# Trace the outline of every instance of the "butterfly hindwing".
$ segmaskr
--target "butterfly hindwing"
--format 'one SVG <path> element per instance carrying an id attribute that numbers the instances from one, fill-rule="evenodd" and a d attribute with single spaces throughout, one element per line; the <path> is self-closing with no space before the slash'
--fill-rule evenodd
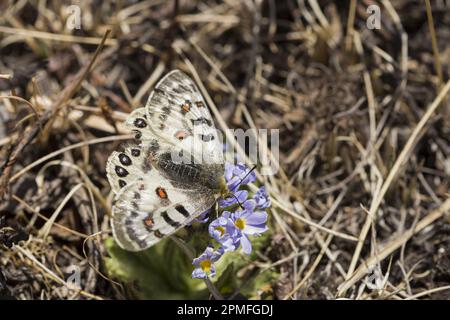
<path id="1" fill-rule="evenodd" d="M 108 159 L 106 167 L 107 176 L 113 192 L 116 193 L 122 188 L 136 180 L 137 177 L 142 176 L 143 173 L 151 169 L 151 167 L 146 167 L 152 164 L 145 164 L 144 161 L 145 160 L 144 156 L 145 154 L 142 149 L 142 146 L 137 144 L 129 144 L 123 148 L 123 151 L 114 151 Z"/>
<path id="2" fill-rule="evenodd" d="M 121 247 L 127 250 L 134 251 L 143 250 L 153 245 L 163 238 L 173 233 L 190 222 L 201 213 L 205 211 L 211 207 L 215 200 L 212 194 L 204 194 L 200 195 L 193 192 L 180 189 L 173 186 L 169 181 L 165 179 L 155 170 L 148 174 L 144 179 L 140 179 L 125 187 L 118 193 L 113 207 L 112 222 L 112 227 L 114 235 Z"/>

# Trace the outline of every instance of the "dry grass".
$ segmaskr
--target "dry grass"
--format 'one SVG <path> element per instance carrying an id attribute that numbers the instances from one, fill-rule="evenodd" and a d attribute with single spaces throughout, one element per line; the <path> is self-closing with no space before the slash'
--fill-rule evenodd
<path id="1" fill-rule="evenodd" d="M 156 80 L 175 67 L 192 74 L 206 98 L 219 128 L 268 128 L 280 130 L 280 171 L 274 176 L 257 175 L 260 182 L 266 185 L 274 202 L 271 211 L 271 240 L 251 268 L 278 270 L 281 278 L 269 288 L 273 299 L 427 299 L 449 299 L 450 280 L 450 192 L 450 104 L 448 100 L 450 65 L 450 3 L 446 1 L 350 1 L 343 7 L 340 1 L 297 0 L 213 1 L 123 1 L 119 4 L 81 2 L 81 30 L 67 30 L 65 9 L 70 2 L 21 0 L 3 4 L 0 20 L 0 201 L 0 296 L 21 299 L 77 298 L 84 299 L 115 299 L 125 297 L 121 285 L 104 277 L 102 258 L 106 253 L 101 240 L 108 235 L 112 195 L 105 174 L 106 157 L 124 140 L 130 137 L 121 124 L 129 111 L 143 104 Z M 67 266 L 79 264 L 85 282 L 82 291 L 66 287 Z M 375 3 L 381 7 L 381 30 L 369 30 L 366 26 L 367 6 Z M 373 290 L 366 284 L 376 272 L 383 286 Z M 245 150 L 235 144 L 236 150 L 245 156 Z"/>

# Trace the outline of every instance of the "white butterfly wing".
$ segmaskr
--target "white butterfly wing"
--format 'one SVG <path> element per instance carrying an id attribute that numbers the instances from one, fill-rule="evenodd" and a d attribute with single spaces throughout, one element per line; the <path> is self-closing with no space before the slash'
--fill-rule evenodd
<path id="1" fill-rule="evenodd" d="M 218 164 L 223 163 L 223 152 L 221 137 L 215 127 L 211 116 L 203 97 L 192 79 L 179 70 L 174 70 L 161 79 L 156 85 L 154 90 L 149 97 L 145 109 L 146 115 L 149 120 L 152 131 L 160 138 L 176 147 L 176 149 L 181 149 L 194 156 L 197 160 L 203 163 L 214 163 Z"/>
<path id="2" fill-rule="evenodd" d="M 200 195 L 196 192 L 180 189 L 175 187 L 166 179 L 159 174 L 157 170 L 152 170 L 144 178 L 122 188 L 117 195 L 113 208 L 111 224 L 114 236 L 120 247 L 130 251 L 138 251 L 143 250 L 153 245 L 165 237 L 172 234 L 190 222 L 201 213 L 207 210 L 214 204 L 215 198 L 211 196 Z"/>
<path id="3" fill-rule="evenodd" d="M 162 175 L 151 163 L 162 154 L 169 152 L 177 156 L 181 151 L 184 155 L 193 156 L 198 163 L 212 164 L 216 163 L 223 164 L 222 145 L 205 102 L 194 83 L 190 78 L 178 69 L 167 74 L 155 87 L 149 98 L 145 108 L 136 109 L 130 114 L 125 123 L 128 128 L 134 132 L 139 143 L 129 145 L 121 152 L 113 152 L 108 160 L 107 173 L 112 189 L 116 194 L 113 207 L 111 224 L 115 238 L 122 248 L 132 251 L 143 250 L 157 243 L 160 239 L 177 231 L 213 205 L 218 196 L 206 187 L 192 185 L 185 181 L 171 181 Z"/>

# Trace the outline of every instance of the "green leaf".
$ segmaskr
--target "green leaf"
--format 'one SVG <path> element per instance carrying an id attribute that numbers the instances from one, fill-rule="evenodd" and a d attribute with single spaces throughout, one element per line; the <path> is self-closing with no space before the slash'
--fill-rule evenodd
<path id="1" fill-rule="evenodd" d="M 106 238 L 105 245 L 110 257 L 105 259 L 106 267 L 109 275 L 124 282 L 135 297 L 142 299 L 204 299 L 208 297 L 208 292 L 203 282 L 191 278 L 191 274 L 193 269 L 192 263 L 178 247 L 174 242 L 169 239 L 162 240 L 159 244 L 141 252 L 131 252 L 121 249 L 116 243 L 113 238 Z"/>
<path id="2" fill-rule="evenodd" d="M 191 275 L 194 268 L 191 261 L 172 239 L 165 239 L 156 245 L 142 252 L 129 252 L 122 249 L 117 245 L 113 238 L 106 238 L 105 245 L 110 257 L 105 258 L 106 267 L 109 275 L 125 283 L 127 291 L 131 297 L 136 297 L 142 299 L 207 299 L 210 295 L 204 282 L 200 279 L 192 279 Z M 234 297 L 254 299 L 267 298 L 267 295 L 261 294 L 277 279 L 278 274 L 271 270 L 262 271 L 251 263 L 258 258 L 255 252 L 263 249 L 268 245 L 270 237 L 270 231 L 259 237 L 251 237 L 254 252 L 248 256 L 238 251 L 225 253 L 216 264 L 216 276 L 211 279 L 224 297 Z M 189 233 L 187 245 L 195 249 L 197 257 L 207 246 L 215 241 L 209 237 L 205 224 L 196 224 L 188 229 L 183 230 L 185 238 Z"/>

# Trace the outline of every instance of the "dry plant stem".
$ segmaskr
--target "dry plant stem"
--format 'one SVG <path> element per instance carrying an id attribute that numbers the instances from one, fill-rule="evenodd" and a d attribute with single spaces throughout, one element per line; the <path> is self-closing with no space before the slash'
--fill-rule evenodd
<path id="1" fill-rule="evenodd" d="M 370 136 L 370 143 L 372 146 L 375 144 L 376 136 L 376 115 L 375 117 L 376 111 L 376 103 L 374 95 L 373 88 L 369 72 L 364 65 L 363 77 L 366 90 L 369 114 Z M 363 48 L 360 36 L 358 32 L 354 32 L 354 41 L 356 50 L 360 56 L 361 62 L 363 62 L 364 55 Z"/>
<path id="2" fill-rule="evenodd" d="M 119 286 L 119 287 L 123 288 L 122 284 L 111 279 L 107 276 L 100 272 L 96 266 L 92 264 L 88 257 L 86 249 L 86 245 L 87 241 L 91 239 L 96 238 L 104 233 L 103 231 L 99 231 L 95 233 L 86 237 L 83 242 L 82 249 L 84 257 L 88 263 L 89 265 L 99 276 L 115 285 Z"/>
<path id="3" fill-rule="evenodd" d="M 22 199 L 17 196 L 13 194 L 12 198 L 21 204 L 26 208 L 35 214 L 40 218 L 46 221 L 49 221 L 49 218 L 48 218 L 37 211 Z M 53 225 L 78 237 L 85 238 L 89 236 L 87 235 L 71 229 L 56 222 L 54 222 Z"/>
<path id="4" fill-rule="evenodd" d="M 345 48 L 348 52 L 351 49 L 353 33 L 354 29 L 354 25 L 356 10 L 357 1 L 355 0 L 351 0 L 349 10 L 347 22 L 347 32 L 345 40 Z"/>
<path id="5" fill-rule="evenodd" d="M 322 26 L 323 27 L 328 27 L 329 25 L 329 23 L 326 17 L 322 11 L 319 4 L 317 0 L 310 0 L 308 1 L 314 13 Z"/>
<path id="6" fill-rule="evenodd" d="M 43 264 L 36 259 L 31 252 L 21 247 L 22 246 L 15 245 L 12 249 L 19 252 L 25 256 L 30 260 L 48 276 L 49 278 L 70 290 L 73 290 L 65 281 L 56 275 L 53 271 L 49 269 Z M 90 293 L 83 290 L 79 290 L 78 293 L 88 298 L 94 299 L 97 300 L 103 300 L 103 298 L 99 296 Z"/>
<path id="7" fill-rule="evenodd" d="M 428 24 L 431 39 L 434 58 L 434 63 L 436 71 L 438 78 L 438 88 L 441 89 L 444 82 L 444 79 L 440 56 L 439 51 L 437 39 L 432 12 L 431 4 L 430 0 L 425 0 Z M 450 104 L 443 102 L 445 103 L 444 120 L 445 122 L 450 124 L 449 120 L 450 114 Z"/>
<path id="8" fill-rule="evenodd" d="M 276 211 L 277 210 L 270 210 L 270 212 L 275 219 L 276 222 L 280 228 L 284 235 L 288 241 L 294 253 L 297 254 L 299 250 L 292 238 L 289 234 L 287 230 L 287 227 L 285 221 L 281 219 L 281 218 Z M 294 286 L 297 281 L 297 257 L 295 257 L 293 263 L 292 281 Z"/>
<path id="9" fill-rule="evenodd" d="M 370 134 L 369 144 L 371 152 L 368 153 L 368 163 L 371 164 L 370 169 L 370 179 L 371 185 L 375 179 L 376 171 L 374 161 L 376 149 L 374 148 L 376 140 L 376 130 L 375 107 L 375 100 L 370 76 L 367 69 L 364 67 L 363 77 L 365 85 L 367 97 L 369 114 Z M 356 246 L 354 257 L 358 254 L 358 256 L 368 232 L 376 216 L 369 213 L 366 217 L 365 223 L 363 226 L 363 231 L 360 236 L 357 247 Z M 354 41 L 356 50 L 360 56 L 361 61 L 363 58 L 363 49 L 359 33 L 355 32 L 354 35 Z M 353 258 L 347 273 L 347 280 L 356 267 L 357 259 Z M 373 197 L 377 196 L 379 190 L 378 188 L 372 191 Z"/>
<path id="10" fill-rule="evenodd" d="M 415 227 L 405 232 L 385 245 L 381 251 L 371 256 L 358 267 L 349 279 L 342 283 L 338 288 L 338 296 L 343 296 L 347 290 L 363 277 L 367 275 L 367 268 L 383 260 L 403 245 L 413 236 L 443 216 L 450 211 L 450 198 L 448 198 L 440 207 L 430 212 L 430 213 L 417 223 Z"/>
<path id="11" fill-rule="evenodd" d="M 439 82 L 439 86 L 441 87 L 444 81 L 442 69 L 440 59 L 436 33 L 435 29 L 434 24 L 431 6 L 430 0 L 425 0 L 428 24 L 429 29 L 431 38 L 432 46 L 434 57 L 434 61 L 435 67 Z"/>
<path id="12" fill-rule="evenodd" d="M 100 45 L 102 42 L 102 38 L 96 37 L 73 36 L 73 35 L 58 34 L 40 31 L 0 26 L 0 33 L 7 33 L 21 36 L 26 39 L 27 38 L 36 38 L 54 41 L 58 41 L 65 42 L 87 44 L 96 45 Z M 118 40 L 114 39 L 105 39 L 107 40 L 103 43 L 108 46 L 116 45 Z"/>
<path id="13" fill-rule="evenodd" d="M 65 205 L 71 198 L 75 192 L 83 186 L 83 182 L 75 186 L 66 196 L 51 216 L 50 218 L 44 225 L 39 232 L 39 237 L 45 239 L 48 235 L 51 229 L 51 228 L 59 214 L 61 212 Z"/>
<path id="14" fill-rule="evenodd" d="M 104 209 L 109 213 L 110 206 L 106 199 L 103 196 L 101 192 L 92 182 L 86 173 L 78 166 L 70 162 L 62 160 L 55 160 L 47 163 L 40 169 L 38 175 L 42 174 L 42 172 L 51 166 L 58 165 L 73 169 L 78 173 L 79 173 L 81 177 L 84 182 L 86 189 L 91 194 L 92 192 L 100 202 Z M 94 215 L 96 216 L 96 211 L 94 205 L 93 210 Z M 94 203 L 94 199 L 92 199 L 91 203 Z M 94 217 L 94 221 L 97 221 L 96 217 Z M 99 230 L 94 230 L 95 232 Z"/>
<path id="15" fill-rule="evenodd" d="M 88 65 L 81 69 L 75 78 L 75 80 L 68 85 L 57 97 L 50 110 L 43 114 L 33 126 L 26 129 L 21 140 L 15 145 L 8 157 L 8 160 L 2 168 L 2 173 L 0 177 L 0 198 L 2 198 L 7 191 L 8 184 L 11 182 L 9 178 L 14 164 L 20 155 L 20 154 L 25 148 L 36 136 L 41 128 L 48 124 L 59 112 L 65 105 L 66 102 L 74 95 L 93 66 L 98 56 L 101 51 L 111 30 L 107 30 L 100 44 L 94 53 L 91 60 Z"/>
<path id="16" fill-rule="evenodd" d="M 394 179 L 400 172 L 401 167 L 407 160 L 409 155 L 416 143 L 419 135 L 424 127 L 446 96 L 450 88 L 450 81 L 448 81 L 439 94 L 428 108 L 427 110 L 418 123 L 415 128 L 394 164 L 382 186 L 380 191 L 373 199 L 367 219 L 375 216 L 384 197 Z M 347 279 L 350 279 L 352 275 L 359 257 L 368 232 L 370 228 L 370 220 L 365 220 L 369 222 L 364 225 L 359 237 L 358 243 L 355 249 L 347 274 Z"/>
<path id="17" fill-rule="evenodd" d="M 153 72 L 147 80 L 139 89 L 135 96 L 133 98 L 133 104 L 136 105 L 140 105 L 140 102 L 144 95 L 147 95 L 150 90 L 161 76 L 165 70 L 166 67 L 162 61 L 160 61 Z"/>
<path id="18" fill-rule="evenodd" d="M 314 222 L 303 217 L 282 205 L 278 200 L 271 198 L 273 204 L 290 215 L 306 224 L 311 227 L 315 229 L 320 230 L 333 235 L 337 237 L 351 241 L 358 241 L 358 239 L 357 238 L 350 235 L 333 230 L 320 225 Z"/>
<path id="19" fill-rule="evenodd" d="M 99 138 L 87 141 L 80 142 L 63 148 L 55 151 L 35 161 L 24 168 L 15 174 L 11 177 L 10 182 L 12 182 L 19 178 L 22 175 L 36 166 L 44 162 L 65 152 L 88 145 L 108 142 L 122 140 L 127 140 L 135 137 L 132 135 L 118 135 L 116 136 L 110 136 L 102 138 Z"/>
<path id="20" fill-rule="evenodd" d="M 302 280 L 300 281 L 296 287 L 283 298 L 283 300 L 289 299 L 291 297 L 301 288 L 312 275 L 322 259 L 322 258 L 329 246 L 333 238 L 333 235 L 328 235 L 328 237 L 325 242 L 316 258 L 310 268 L 306 273 Z"/>
<path id="21" fill-rule="evenodd" d="M 444 286 L 427 290 L 416 294 L 406 298 L 405 300 L 411 300 L 416 299 L 423 296 L 428 295 L 432 293 L 433 293 L 446 290 L 450 290 L 450 285 L 446 286 Z"/>
<path id="22" fill-rule="evenodd" d="M 12 95 L 7 95 L 9 96 L 0 96 L 0 99 L 11 99 L 16 100 L 25 104 L 29 106 L 38 118 L 38 115 L 36 110 L 32 103 L 25 99 L 21 97 Z"/>

